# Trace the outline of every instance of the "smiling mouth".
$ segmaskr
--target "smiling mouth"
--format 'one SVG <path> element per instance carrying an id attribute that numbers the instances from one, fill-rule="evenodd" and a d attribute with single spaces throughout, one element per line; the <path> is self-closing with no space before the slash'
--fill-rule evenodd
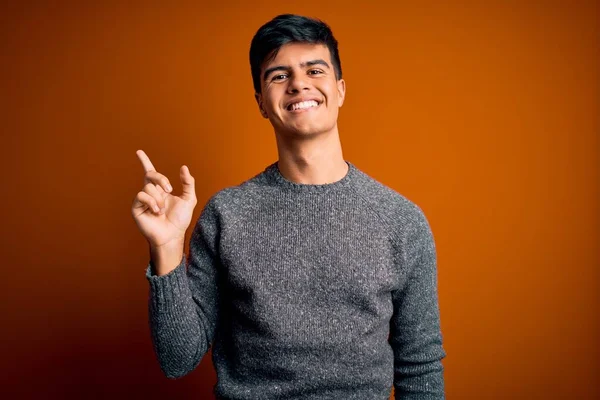
<path id="1" fill-rule="evenodd" d="M 288 111 L 295 112 L 299 112 L 309 110 L 315 108 L 316 108 L 321 104 L 315 100 L 307 100 L 309 101 L 304 101 L 296 103 L 290 104 L 287 108 Z"/>

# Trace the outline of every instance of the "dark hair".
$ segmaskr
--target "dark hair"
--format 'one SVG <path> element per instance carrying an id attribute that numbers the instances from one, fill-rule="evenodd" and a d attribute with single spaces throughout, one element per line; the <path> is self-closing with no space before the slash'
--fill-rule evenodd
<path id="1" fill-rule="evenodd" d="M 320 20 L 303 16 L 290 14 L 283 14 L 277 16 L 259 28 L 252 40 L 250 48 L 250 63 L 254 89 L 256 93 L 261 93 L 260 75 L 262 63 L 268 58 L 271 59 L 276 56 L 281 46 L 293 42 L 301 42 L 317 44 L 323 44 L 328 47 L 335 72 L 338 80 L 342 78 L 342 74 L 341 63 L 338 50 L 338 44 L 330 28 L 327 24 Z"/>

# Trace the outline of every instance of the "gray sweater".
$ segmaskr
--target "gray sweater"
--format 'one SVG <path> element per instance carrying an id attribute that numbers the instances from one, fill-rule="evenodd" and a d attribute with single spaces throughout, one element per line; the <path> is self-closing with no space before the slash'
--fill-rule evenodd
<path id="1" fill-rule="evenodd" d="M 223 189 L 212 196 L 204 207 L 192 233 L 189 253 L 175 270 L 164 276 L 155 276 L 150 262 L 145 273 L 150 285 L 149 316 L 152 341 L 160 365 L 167 378 L 179 378 L 195 369 L 212 344 L 212 357 L 218 381 L 214 388 L 217 399 L 388 399 L 394 384 L 397 399 L 444 399 L 444 385 L 442 361 L 445 356 L 440 328 L 437 288 L 436 251 L 428 221 L 418 206 L 347 162 L 349 170 L 345 177 L 334 183 L 319 185 L 298 184 L 283 178 L 276 163 L 241 184 Z"/>

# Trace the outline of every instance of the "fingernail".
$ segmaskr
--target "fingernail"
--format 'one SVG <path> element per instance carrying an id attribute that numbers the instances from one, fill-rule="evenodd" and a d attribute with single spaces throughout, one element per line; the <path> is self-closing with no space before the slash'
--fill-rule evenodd
<path id="1" fill-rule="evenodd" d="M 156 206 L 153 206 L 153 210 L 158 213 L 159 211 L 159 210 L 158 206 L 154 205 Z"/>
<path id="2" fill-rule="evenodd" d="M 166 187 L 168 192 L 172 191 L 172 188 L 170 184 L 166 184 L 168 185 Z"/>

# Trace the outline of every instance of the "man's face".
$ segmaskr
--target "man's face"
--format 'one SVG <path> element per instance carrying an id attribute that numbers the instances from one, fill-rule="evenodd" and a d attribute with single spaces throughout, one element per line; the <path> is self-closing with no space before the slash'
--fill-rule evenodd
<path id="1" fill-rule="evenodd" d="M 288 43 L 280 48 L 276 57 L 263 65 L 261 69 L 261 83 L 262 93 L 255 95 L 262 115 L 270 120 L 276 132 L 280 134 L 308 137 L 333 131 L 337 126 L 338 109 L 343 105 L 345 90 L 345 81 L 337 80 L 328 48 L 324 45 L 305 43 Z"/>

